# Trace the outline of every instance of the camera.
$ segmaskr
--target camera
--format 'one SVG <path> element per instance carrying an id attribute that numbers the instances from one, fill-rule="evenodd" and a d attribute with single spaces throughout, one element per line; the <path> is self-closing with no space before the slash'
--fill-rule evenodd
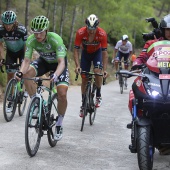
<path id="1" fill-rule="evenodd" d="M 148 22 L 152 22 L 151 23 L 153 27 L 154 28 L 152 32 L 148 33 L 144 33 L 142 34 L 143 36 L 144 41 L 156 39 L 155 38 L 154 36 L 156 36 L 156 38 L 160 38 L 161 36 L 161 31 L 156 20 L 154 19 L 156 18 L 151 17 L 153 18 L 148 18 L 144 19 Z"/>

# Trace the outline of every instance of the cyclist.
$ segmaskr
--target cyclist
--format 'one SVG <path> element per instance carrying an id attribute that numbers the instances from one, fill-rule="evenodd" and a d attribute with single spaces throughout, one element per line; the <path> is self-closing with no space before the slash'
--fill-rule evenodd
<path id="1" fill-rule="evenodd" d="M 23 77 L 30 77 L 41 76 L 50 71 L 53 70 L 55 71 L 50 81 L 54 81 L 56 85 L 58 96 L 58 119 L 56 123 L 56 130 L 55 134 L 54 139 L 58 141 L 62 138 L 62 131 L 63 129 L 62 124 L 64 116 L 66 111 L 67 105 L 67 93 L 69 82 L 69 75 L 67 66 L 66 49 L 62 39 L 59 35 L 53 32 L 48 32 L 49 25 L 49 21 L 47 17 L 43 16 L 37 16 L 31 20 L 31 29 L 34 33 L 28 37 L 26 44 L 26 51 L 24 59 L 21 66 L 20 72 L 23 73 Z M 36 89 L 31 81 L 27 80 L 24 81 L 24 82 L 30 97 L 34 96 L 36 92 Z M 40 54 L 39 58 L 30 63 L 33 51 L 34 50 L 35 50 Z M 16 72 L 15 76 L 19 81 L 20 79 L 17 73 Z"/>
<path id="2" fill-rule="evenodd" d="M 21 63 L 24 57 L 25 49 L 25 43 L 27 39 L 27 31 L 25 27 L 23 25 L 19 24 L 17 20 L 16 21 L 17 16 L 16 16 L 15 12 L 11 11 L 6 11 L 1 15 L 2 25 L 0 25 L 0 65 L 2 65 L 2 59 L 5 59 L 6 57 L 6 63 L 12 64 L 13 63 L 17 63 L 18 58 L 19 59 L 19 63 Z M 14 74 L 11 66 L 7 67 L 6 65 L 7 77 L 7 81 L 8 81 L 13 78 Z M 5 42 L 6 50 L 6 56 L 5 58 L 4 44 Z"/>
<path id="3" fill-rule="evenodd" d="M 132 53 L 132 45 L 130 41 L 128 41 L 128 37 L 127 35 L 123 35 L 121 40 L 119 40 L 116 44 L 113 54 L 113 59 L 115 62 L 115 68 L 117 73 L 118 70 L 118 61 L 119 61 L 123 60 L 121 59 L 124 58 L 124 63 L 125 69 L 129 70 L 128 69 L 128 63 L 129 65 L 128 61 L 129 57 Z M 118 79 L 118 77 L 116 73 L 116 79 Z M 127 88 L 127 84 L 125 81 L 125 85 Z"/>
<path id="4" fill-rule="evenodd" d="M 104 77 L 108 76 L 106 71 L 108 59 L 107 46 L 107 35 L 105 31 L 102 28 L 98 27 L 99 23 L 99 20 L 97 16 L 93 14 L 90 14 L 85 21 L 86 26 L 85 26 L 81 28 L 77 31 L 75 40 L 74 45 L 74 58 L 76 67 L 75 71 L 77 74 L 81 72 L 81 70 L 89 72 L 91 67 L 91 62 L 93 62 L 94 69 L 94 73 L 101 73 L 103 68 L 104 76 Z M 100 76 L 96 76 L 95 79 L 96 84 L 97 88 L 96 97 L 96 107 L 100 107 L 102 103 L 101 91 L 102 77 Z M 85 92 L 85 88 L 87 83 L 87 79 L 84 77 L 82 77 L 82 82 L 81 86 L 82 98 L 83 98 Z M 81 57 L 81 61 L 79 64 L 79 52 L 80 48 L 82 48 Z M 80 112 L 80 117 L 83 117 L 82 110 L 82 106 Z"/>
<path id="5" fill-rule="evenodd" d="M 165 16 L 161 19 L 160 25 L 159 27 L 162 33 L 162 37 L 161 37 L 158 39 L 156 39 L 156 35 L 154 40 L 150 40 L 146 42 L 142 51 L 140 54 L 133 63 L 133 65 L 131 69 L 132 70 L 134 70 L 140 68 L 140 65 L 141 67 L 143 63 L 144 65 L 150 56 L 150 55 L 151 54 L 147 53 L 147 49 L 155 42 L 163 40 L 170 40 L 170 14 Z M 170 154 L 170 146 L 168 147 L 166 147 L 162 146 L 158 147 L 158 149 L 161 155 L 168 154 Z"/>

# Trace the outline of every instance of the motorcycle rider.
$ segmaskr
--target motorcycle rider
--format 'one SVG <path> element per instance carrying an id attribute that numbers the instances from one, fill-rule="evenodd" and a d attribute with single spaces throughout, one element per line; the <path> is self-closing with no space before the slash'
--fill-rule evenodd
<path id="1" fill-rule="evenodd" d="M 156 39 L 156 35 L 154 40 L 150 40 L 146 42 L 142 51 L 140 54 L 133 63 L 133 65 L 131 69 L 132 70 L 139 69 L 142 65 L 143 63 L 144 65 L 150 56 L 147 52 L 147 49 L 155 42 L 163 40 L 170 40 L 170 14 L 169 14 L 165 16 L 164 16 L 161 20 L 159 28 L 160 28 L 162 35 L 159 39 Z M 160 146 L 158 149 L 161 155 L 170 154 L 170 146 L 168 147 Z"/>
<path id="2" fill-rule="evenodd" d="M 151 56 L 147 53 L 147 49 L 155 42 L 163 40 L 170 40 L 170 14 L 169 14 L 165 16 L 164 16 L 161 21 L 160 24 L 160 29 L 162 33 L 162 36 L 158 39 L 156 39 L 156 35 L 154 40 L 150 40 L 146 42 L 142 51 L 140 54 L 133 63 L 132 69 L 136 69 L 138 67 L 139 69 L 139 65 L 145 64 L 148 59 Z"/>

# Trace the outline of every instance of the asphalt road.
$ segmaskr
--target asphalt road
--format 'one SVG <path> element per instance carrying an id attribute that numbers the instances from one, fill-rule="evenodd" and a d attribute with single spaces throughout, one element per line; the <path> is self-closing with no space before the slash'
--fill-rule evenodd
<path id="1" fill-rule="evenodd" d="M 8 123 L 3 119 L 2 104 L 1 102 L 0 107 L 0 156 L 0 170 L 55 170 L 53 169 L 62 170 L 138 170 L 137 155 L 130 153 L 128 147 L 130 143 L 130 132 L 125 125 L 131 121 L 131 117 L 128 108 L 128 97 L 130 86 L 133 79 L 128 79 L 129 84 L 128 89 L 121 95 L 119 91 L 118 81 L 111 82 L 102 87 L 102 92 L 103 102 L 102 106 L 98 109 L 94 125 L 90 126 L 87 117 L 83 132 L 80 131 L 81 123 L 81 119 L 78 115 L 79 113 L 81 97 L 80 90 L 80 86 L 73 87 L 69 87 L 68 96 L 68 107 L 63 124 L 64 130 L 63 135 L 63 139 L 57 143 L 56 147 L 52 148 L 48 145 L 47 137 L 43 135 L 39 150 L 35 157 L 30 158 L 27 153 L 25 147 L 25 138 L 24 134 L 25 126 L 25 117 L 26 113 L 20 118 L 17 113 L 12 121 Z M 154 163 L 153 170 L 170 170 L 170 156 L 160 156 L 156 150 L 154 157 Z"/>

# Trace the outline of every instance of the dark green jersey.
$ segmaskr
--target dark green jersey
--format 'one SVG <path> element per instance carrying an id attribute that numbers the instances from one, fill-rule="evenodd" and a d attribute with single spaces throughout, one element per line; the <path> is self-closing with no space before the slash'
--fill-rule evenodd
<path id="1" fill-rule="evenodd" d="M 6 30 L 1 24 L 0 27 L 0 42 L 5 42 L 7 49 L 8 50 L 12 52 L 17 52 L 24 48 L 25 43 L 27 39 L 27 31 L 25 27 L 23 25 L 19 24 L 14 30 L 10 31 L 6 31 Z"/>
<path id="2" fill-rule="evenodd" d="M 31 59 L 32 57 L 33 50 L 35 50 L 39 53 L 40 57 L 42 57 L 46 62 L 51 63 L 57 63 L 57 59 L 60 58 L 64 58 L 66 55 L 66 48 L 61 37 L 57 34 L 53 32 L 47 32 L 46 39 L 46 41 L 42 43 L 38 42 L 37 41 L 34 35 L 35 34 L 30 35 L 27 40 L 26 45 L 27 46 L 26 50 L 25 57 Z"/>

